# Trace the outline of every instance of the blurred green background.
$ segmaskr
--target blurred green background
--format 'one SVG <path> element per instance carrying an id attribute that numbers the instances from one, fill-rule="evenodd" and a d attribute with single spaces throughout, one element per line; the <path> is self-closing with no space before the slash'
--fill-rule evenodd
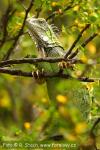
<path id="1" fill-rule="evenodd" d="M 89 133 L 94 121 L 99 117 L 100 103 L 100 86 L 99 79 L 92 83 L 82 82 L 73 79 L 67 80 L 62 79 L 57 83 L 56 87 L 59 92 L 55 96 L 57 101 L 50 101 L 46 90 L 45 83 L 40 85 L 35 82 L 33 78 L 16 76 L 4 74 L 0 74 L 0 141 L 19 140 L 30 140 L 34 141 L 45 140 L 49 139 L 51 136 L 59 134 L 63 135 L 65 141 L 81 143 L 81 144 L 88 143 L 87 145 L 92 145 L 93 143 L 87 140 Z M 62 44 L 65 50 L 69 49 L 77 37 L 80 32 L 87 23 L 91 24 L 90 28 L 84 32 L 83 36 L 77 44 L 75 48 L 79 48 L 79 52 L 77 58 L 81 59 L 84 64 L 76 64 L 73 71 L 71 71 L 71 76 L 77 77 L 84 73 L 84 77 L 85 76 L 92 78 L 100 78 L 100 38 L 99 34 L 100 26 L 100 1 L 96 0 L 88 1 L 82 0 L 35 0 L 32 8 L 28 15 L 29 16 L 33 16 L 33 15 L 45 18 L 48 18 L 51 14 L 55 13 L 55 15 L 49 19 L 47 23 L 56 25 L 60 31 L 58 38 Z M 0 3 L 0 60 L 2 60 L 14 42 L 13 38 L 17 35 L 22 26 L 23 20 L 25 15 L 25 11 L 24 7 L 27 9 L 31 1 L 27 0 L 1 0 Z M 25 25 L 24 29 L 24 33 L 20 36 L 18 41 L 10 57 L 12 59 L 18 58 L 17 59 L 29 56 L 37 55 L 37 49 L 34 43 L 27 33 L 27 29 Z M 35 65 L 27 64 L 21 64 L 19 65 L 13 65 L 9 67 L 12 69 L 20 69 L 24 71 L 32 71 Z M 85 48 L 81 47 L 81 43 L 94 33 L 98 33 L 98 36 L 87 44 Z M 99 139 L 100 130 L 98 126 L 95 130 L 96 136 L 96 143 L 98 148 L 100 148 L 99 142 L 100 138 Z M 6 34 L 4 33 L 5 29 L 5 20 L 7 17 L 7 10 L 10 5 L 9 17 L 6 28 Z M 90 64 L 97 61 L 97 64 L 95 63 L 92 65 Z M 52 86 L 51 90 L 55 90 Z M 2 39 L 4 40 L 2 43 Z"/>

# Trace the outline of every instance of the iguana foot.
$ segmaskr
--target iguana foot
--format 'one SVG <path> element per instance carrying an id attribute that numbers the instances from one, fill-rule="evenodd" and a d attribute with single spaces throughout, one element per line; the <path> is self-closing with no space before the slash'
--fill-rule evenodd
<path id="1" fill-rule="evenodd" d="M 40 69 L 42 70 L 37 70 L 32 72 L 32 74 L 34 78 L 37 83 L 41 84 L 45 82 L 45 80 L 43 76 L 44 76 L 44 69 Z"/>
<path id="2" fill-rule="evenodd" d="M 63 62 L 59 62 L 58 65 L 60 69 L 63 69 L 68 68 L 73 69 L 73 64 L 72 64 L 69 62 L 61 61 Z"/>

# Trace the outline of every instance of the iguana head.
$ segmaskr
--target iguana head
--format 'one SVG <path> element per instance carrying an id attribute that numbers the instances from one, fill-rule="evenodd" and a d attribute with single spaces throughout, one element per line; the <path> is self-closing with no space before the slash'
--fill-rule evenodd
<path id="1" fill-rule="evenodd" d="M 32 18 L 28 18 L 26 21 L 26 24 L 32 36 L 44 47 L 52 47 L 52 45 L 55 46 L 53 45 L 59 44 L 59 43 L 55 34 L 52 29 L 52 27 L 48 24 L 44 18 L 38 18 L 30 17 Z"/>
<path id="2" fill-rule="evenodd" d="M 60 56 L 64 56 L 64 51 L 62 50 L 64 50 L 60 43 L 59 42 L 56 35 L 55 34 L 52 27 L 47 23 L 45 19 L 41 18 L 37 18 L 31 17 L 32 18 L 29 18 L 26 20 L 26 24 L 29 30 L 29 34 L 33 37 L 31 38 L 34 38 L 38 47 L 38 51 L 39 49 L 41 53 L 42 51 L 42 55 L 40 55 L 46 57 L 49 56 L 56 57 Z"/>

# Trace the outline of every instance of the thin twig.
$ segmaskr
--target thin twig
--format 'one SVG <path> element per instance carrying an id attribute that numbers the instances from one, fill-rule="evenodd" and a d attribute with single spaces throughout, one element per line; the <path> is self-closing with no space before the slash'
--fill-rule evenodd
<path id="1" fill-rule="evenodd" d="M 95 33 L 94 34 L 87 38 L 81 45 L 81 47 L 84 47 L 91 41 L 99 34 Z M 67 58 L 72 59 L 73 58 L 78 54 L 79 50 L 78 48 Z"/>
<path id="2" fill-rule="evenodd" d="M 25 24 L 28 14 L 31 9 L 33 5 L 34 0 L 31 0 L 31 1 L 28 8 L 26 9 L 25 14 L 25 15 L 22 26 L 18 34 L 15 39 L 15 40 L 10 48 L 7 53 L 4 57 L 3 60 L 7 60 L 10 56 L 13 51 L 13 50 L 16 45 L 19 38 L 23 33 L 23 31 Z"/>
<path id="3" fill-rule="evenodd" d="M 67 11 L 72 8 L 76 6 L 78 4 L 72 5 L 73 4 L 73 0 L 70 4 L 71 5 L 66 6 L 62 11 L 63 12 Z M 51 14 L 49 14 L 51 15 L 47 17 L 46 20 L 47 21 L 51 19 L 57 15 L 58 13 L 59 12 L 55 11 Z M 63 14 L 63 13 L 62 12 L 62 14 Z"/>
<path id="4" fill-rule="evenodd" d="M 41 3 L 40 7 L 35 10 L 37 11 L 36 18 L 38 18 L 42 10 L 42 7 L 43 3 Z"/>
<path id="5" fill-rule="evenodd" d="M 83 42 L 81 46 L 84 47 L 91 41 L 99 34 L 95 33 L 92 35 Z"/>
<path id="6" fill-rule="evenodd" d="M 70 55 L 73 49 L 76 45 L 78 41 L 79 41 L 82 36 L 83 32 L 87 30 L 90 26 L 90 24 L 87 24 L 82 30 L 79 34 L 77 38 L 74 42 L 71 47 L 66 53 L 64 57 L 67 58 L 69 55 L 69 53 Z"/>
<path id="7" fill-rule="evenodd" d="M 68 58 L 71 59 L 73 58 L 78 54 L 79 50 L 77 49 L 72 53 L 71 54 Z"/>
<path id="8" fill-rule="evenodd" d="M 1 42 L 0 45 L 1 48 L 5 42 L 6 38 L 8 34 L 7 29 L 9 18 L 13 13 L 13 12 L 16 10 L 12 11 L 12 7 L 11 4 L 9 4 L 7 9 L 4 15 L 3 14 L 1 21 L 2 19 L 1 23 L 2 22 L 3 33 L 3 37 L 0 42 Z M 10 15 L 11 10 L 12 12 Z"/>
<path id="9" fill-rule="evenodd" d="M 0 63 L 0 67 L 3 67 L 8 65 L 17 64 L 27 63 L 32 64 L 39 62 L 45 62 L 54 63 L 62 61 L 70 62 L 72 64 L 78 63 L 82 63 L 83 65 L 83 62 L 81 60 L 73 59 L 72 58 L 77 55 L 77 54 L 79 50 L 77 48 L 76 51 L 71 54 L 68 59 L 64 58 L 59 58 L 61 57 L 57 58 L 53 58 L 49 57 L 45 58 L 29 58 L 17 59 L 2 61 Z M 84 41 L 81 45 L 83 47 L 84 47 L 99 34 L 95 33 L 92 35 Z"/>

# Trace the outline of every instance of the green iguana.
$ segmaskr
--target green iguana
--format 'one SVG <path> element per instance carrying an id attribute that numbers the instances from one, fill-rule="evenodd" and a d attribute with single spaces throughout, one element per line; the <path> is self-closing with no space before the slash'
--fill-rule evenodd
<path id="1" fill-rule="evenodd" d="M 47 23 L 45 19 L 41 18 L 37 18 L 31 17 L 32 18 L 28 18 L 26 22 L 27 28 L 28 26 L 29 33 L 34 41 L 35 41 L 38 48 L 38 51 L 39 57 L 62 57 L 66 54 L 65 53 L 64 49 L 58 40 L 51 26 Z M 57 78 L 53 78 L 51 79 L 46 79 L 48 92 L 51 100 L 55 100 L 58 93 L 56 85 L 63 79 Z M 58 68 L 57 64 L 50 64 L 50 65 L 46 67 L 42 65 L 45 70 L 46 68 L 46 71 L 57 72 L 57 68 L 59 71 L 59 66 Z M 89 111 L 89 109 L 88 97 L 86 97 L 85 102 L 85 107 L 84 109 L 87 111 Z M 78 101 L 82 101 L 77 103 L 77 104 L 80 103 L 82 104 L 81 108 L 82 106 L 83 108 L 83 101 L 84 100 L 80 100 L 80 96 Z M 84 89 L 82 92 L 84 93 Z M 67 68 L 65 71 L 68 70 Z M 84 111 L 83 109 L 82 112 Z M 88 110 L 86 110 L 87 108 Z M 66 82 L 65 83 L 66 85 Z"/>
<path id="2" fill-rule="evenodd" d="M 31 17 L 33 18 L 28 18 L 26 22 L 26 24 L 29 30 L 29 33 L 32 38 L 35 42 L 38 49 L 38 57 L 63 57 L 65 54 L 64 49 L 61 45 L 61 44 L 58 40 L 51 26 L 47 23 L 45 19 L 41 18 L 37 18 Z M 56 95 L 58 92 L 56 90 L 56 83 L 60 82 L 58 78 L 52 78 L 52 80 L 48 79 L 46 79 L 48 94 L 49 98 L 52 100 L 54 100 L 56 96 Z M 59 66 L 58 68 L 57 64 L 50 64 L 44 63 L 42 64 L 43 63 L 39 64 L 38 68 L 41 70 L 40 68 L 43 68 L 45 71 L 50 72 L 55 72 L 59 71 Z M 52 89 L 53 87 L 53 91 Z"/>

